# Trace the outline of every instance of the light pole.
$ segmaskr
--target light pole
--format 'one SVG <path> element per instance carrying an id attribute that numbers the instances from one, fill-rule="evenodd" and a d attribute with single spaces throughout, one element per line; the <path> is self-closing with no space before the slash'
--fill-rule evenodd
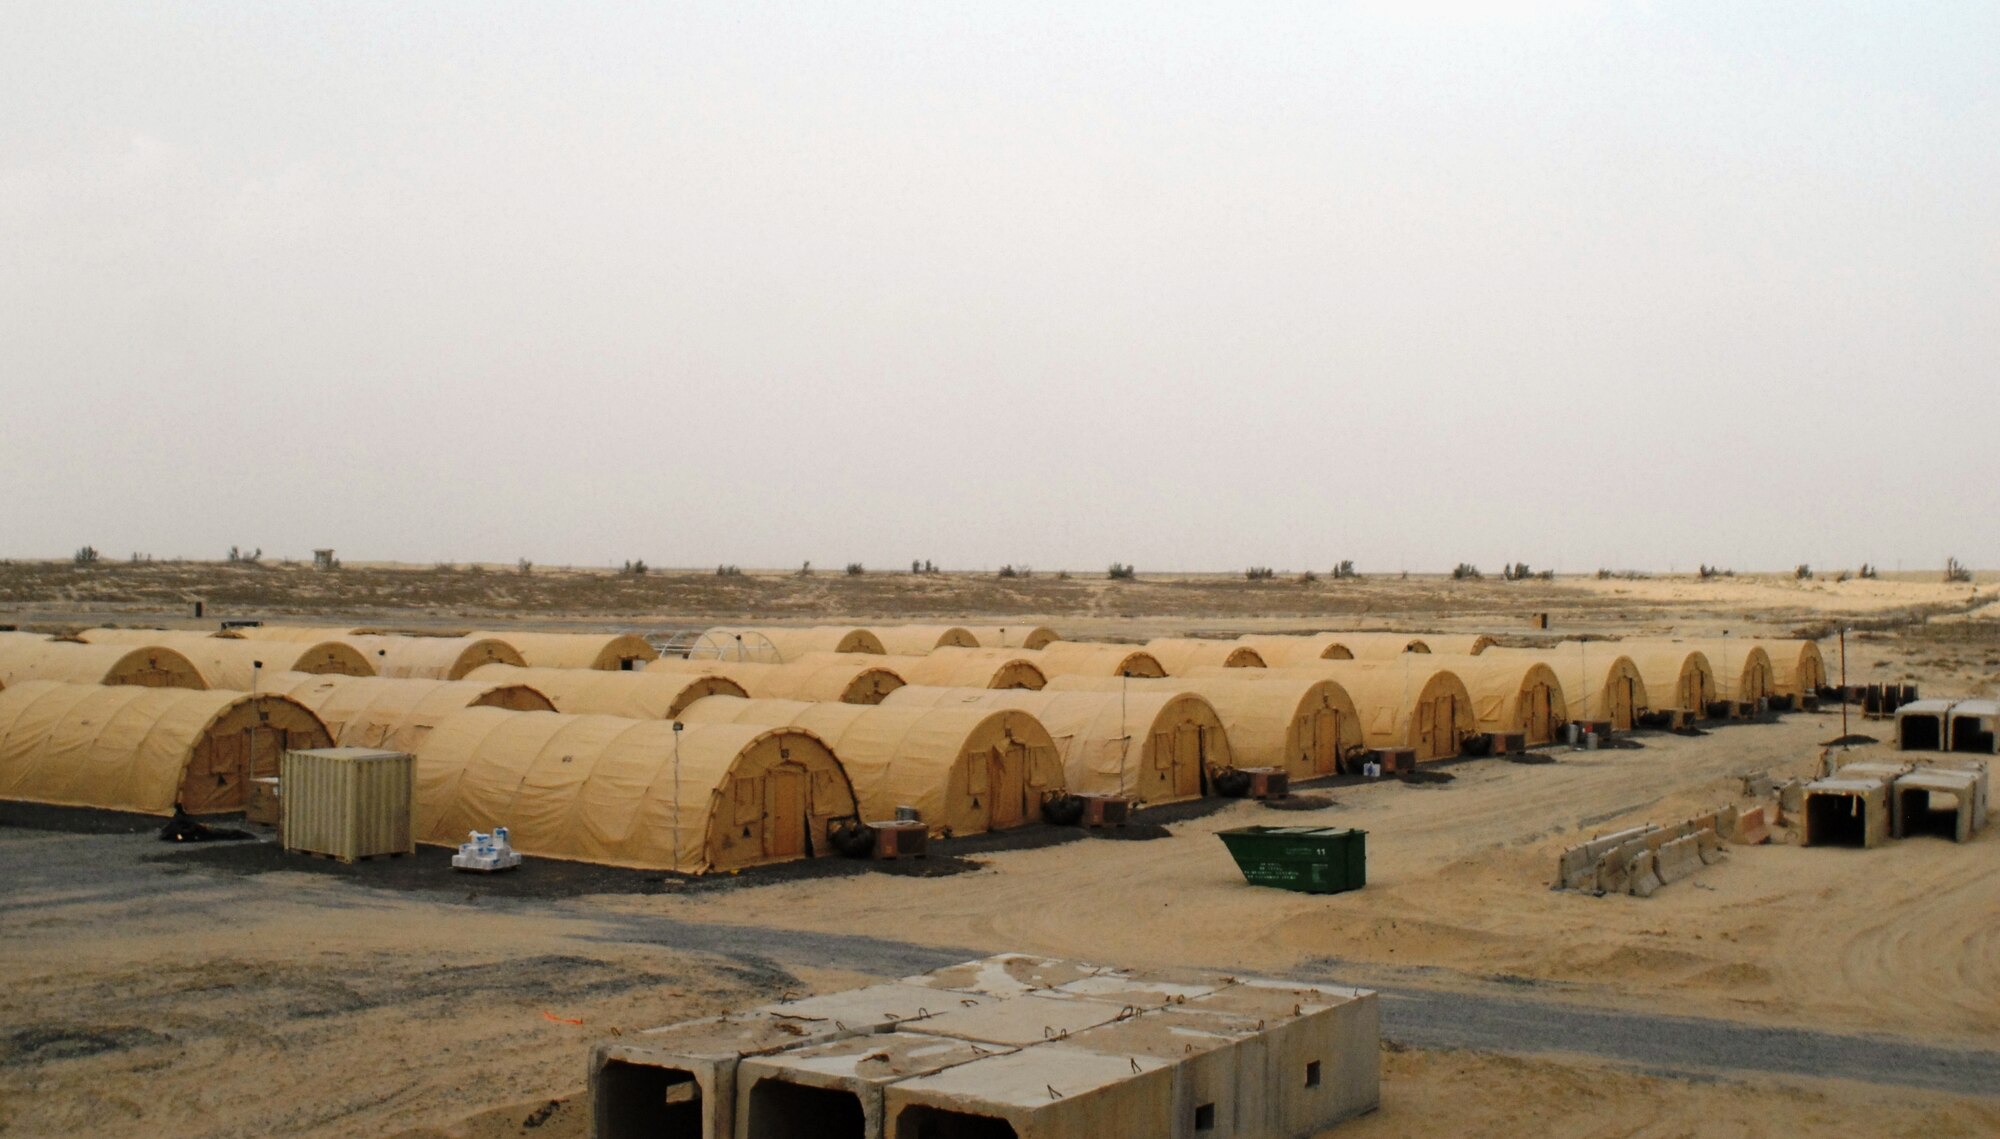
<path id="1" fill-rule="evenodd" d="M 674 750 L 673 759 L 674 803 L 673 826 L 674 868 L 677 873 L 681 870 L 680 819 L 682 806 L 680 740 L 684 725 L 681 721 L 675 720 L 672 724 Z"/>

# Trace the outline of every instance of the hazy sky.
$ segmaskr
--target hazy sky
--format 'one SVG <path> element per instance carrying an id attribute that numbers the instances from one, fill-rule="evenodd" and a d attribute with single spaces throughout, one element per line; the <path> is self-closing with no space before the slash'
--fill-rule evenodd
<path id="1" fill-rule="evenodd" d="M 1654 568 L 2000 560 L 2000 4 L 1936 3 L 961 4 L 160 3 L 8 0 L 0 25 L 0 555 L 220 555 L 231 543 L 294 554 L 330 544 L 352 559 L 869 565 L 1236 567 L 1446 568 L 1458 561 Z"/>

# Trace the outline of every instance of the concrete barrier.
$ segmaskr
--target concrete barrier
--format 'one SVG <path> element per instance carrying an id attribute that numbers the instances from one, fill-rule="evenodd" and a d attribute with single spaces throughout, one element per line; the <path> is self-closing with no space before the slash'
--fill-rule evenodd
<path id="1" fill-rule="evenodd" d="M 1711 865 L 1722 860 L 1727 853 L 1722 835 L 1717 830 L 1704 829 L 1696 832 L 1694 836 L 1700 861 L 1704 864 Z"/>
<path id="2" fill-rule="evenodd" d="M 1636 897 L 1650 897 L 1665 884 L 1657 872 L 1656 851 L 1642 850 L 1631 857 L 1624 870 L 1625 891 Z"/>
<path id="3" fill-rule="evenodd" d="M 1689 878 L 1703 866 L 1698 849 L 1698 839 L 1691 834 L 1664 844 L 1654 856 L 1657 875 L 1663 884 L 1671 884 Z"/>
<path id="4" fill-rule="evenodd" d="M 1760 805 L 1739 812 L 1735 829 L 1728 837 L 1730 841 L 1740 845 L 1761 845 L 1771 841 L 1772 833 L 1764 805 Z"/>

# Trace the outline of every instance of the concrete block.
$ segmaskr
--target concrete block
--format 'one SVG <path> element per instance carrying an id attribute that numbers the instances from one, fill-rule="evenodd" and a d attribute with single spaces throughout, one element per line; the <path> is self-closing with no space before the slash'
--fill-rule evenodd
<path id="1" fill-rule="evenodd" d="M 734 1134 L 735 1078 L 740 1059 L 853 1034 L 830 1020 L 753 1014 L 744 1016 L 711 1018 L 656 1029 L 599 1043 L 591 1056 L 589 1076 L 593 1139 L 651 1139 L 658 1136 L 727 1137 Z"/>
<path id="2" fill-rule="evenodd" d="M 1888 840 L 1892 832 L 1889 785 L 1873 775 L 1855 779 L 1837 778 L 1817 781 L 1803 788 L 1803 846 L 1839 845 L 1871 848 Z"/>
<path id="3" fill-rule="evenodd" d="M 1778 795 L 1781 821 L 1795 816 L 1803 810 L 1805 792 L 1803 783 L 1796 779 L 1789 779 L 1779 786 Z"/>
<path id="4" fill-rule="evenodd" d="M 1626 891 L 1636 897 L 1650 897 L 1664 885 L 1657 871 L 1655 851 L 1642 850 L 1631 857 L 1623 873 Z"/>
<path id="5" fill-rule="evenodd" d="M 1981 781 L 1984 772 L 1927 767 L 1899 777 L 1892 787 L 1892 831 L 1895 838 L 1902 838 L 1921 833 L 1938 833 L 1957 842 L 1968 842 L 1984 824 Z"/>
<path id="6" fill-rule="evenodd" d="M 1691 834 L 1665 844 L 1655 853 L 1655 865 L 1658 878 L 1664 884 L 1670 884 L 1691 877 L 1702 865 L 1697 838 Z"/>
<path id="7" fill-rule="evenodd" d="M 1168 1136 L 1173 1132 L 1173 1069 L 1158 1058 L 1108 1055 L 1057 1042 L 990 1057 L 891 1085 L 884 1089 L 885 1139 L 983 1139 L 1011 1134 L 1016 1139 L 1070 1139 Z"/>
<path id="8" fill-rule="evenodd" d="M 1262 1092 L 1262 1135 L 1315 1136 L 1340 1121 L 1376 1109 L 1380 1100 L 1380 1016 L 1378 994 L 1344 987 L 1248 979 L 1210 996 L 1190 1001 L 1183 1009 L 1189 1012 L 1214 1012 L 1254 1019 L 1263 1026 L 1264 1069 L 1251 1077 Z"/>
<path id="9" fill-rule="evenodd" d="M 881 1136 L 884 1132 L 884 1090 L 890 1085 L 1010 1051 L 911 1031 L 897 1031 L 853 1037 L 742 1060 L 736 1073 L 735 1139 L 783 1139 L 794 1136 Z"/>
<path id="10" fill-rule="evenodd" d="M 1771 841 L 1772 833 L 1765 806 L 1760 805 L 1739 812 L 1735 829 L 1728 837 L 1729 841 L 1742 845 L 1760 845 Z"/>
<path id="11" fill-rule="evenodd" d="M 1258 1019 L 1212 1011 L 1193 1011 L 1177 1006 L 1086 1030 L 1071 1037 L 1065 1045 L 1111 1055 L 1155 1058 L 1173 1069 L 1172 1129 L 1162 1139 L 1233 1139 L 1263 1136 L 1266 1111 L 1262 1095 L 1272 1041 Z"/>
<path id="12" fill-rule="evenodd" d="M 1040 989 L 1049 989 L 1114 970 L 1109 967 L 1023 954 L 998 954 L 938 970 L 932 973 L 905 979 L 903 983 L 999 997 L 1019 996 Z"/>
<path id="13" fill-rule="evenodd" d="M 1722 835 L 1717 830 L 1700 830 L 1694 837 L 1699 857 L 1703 864 L 1713 864 L 1722 860 L 1727 853 Z"/>
<path id="14" fill-rule="evenodd" d="M 975 993 L 943 993 L 934 988 L 902 982 L 882 984 L 849 991 L 757 1006 L 754 1013 L 805 1020 L 831 1022 L 844 1031 L 867 1032 L 881 1031 L 893 1025 L 922 1020 L 941 1013 L 994 1003 L 997 998 Z"/>
<path id="15" fill-rule="evenodd" d="M 1212 994 L 1230 983 L 1224 978 L 1203 978 L 1193 973 L 1179 974 L 1146 971 L 1108 972 L 1066 983 L 1054 989 L 1055 993 L 1086 997 L 1091 999 L 1144 1010 L 1182 1004 L 1191 999 Z"/>

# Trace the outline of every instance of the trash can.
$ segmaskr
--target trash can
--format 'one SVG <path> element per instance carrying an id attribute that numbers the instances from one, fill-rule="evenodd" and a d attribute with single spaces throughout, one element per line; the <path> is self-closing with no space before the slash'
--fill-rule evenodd
<path id="1" fill-rule="evenodd" d="M 1361 888 L 1366 883 L 1366 831 L 1351 828 L 1259 825 L 1217 832 L 1249 883 L 1308 893 L 1337 893 Z"/>

